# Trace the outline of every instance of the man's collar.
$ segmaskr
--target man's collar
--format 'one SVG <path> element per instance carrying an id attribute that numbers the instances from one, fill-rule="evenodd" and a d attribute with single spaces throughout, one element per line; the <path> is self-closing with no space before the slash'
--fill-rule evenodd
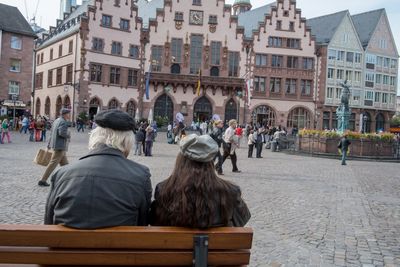
<path id="1" fill-rule="evenodd" d="M 104 144 L 103 144 L 92 150 L 86 155 L 80 158 L 80 160 L 89 157 L 99 155 L 106 155 L 117 156 L 125 158 L 124 154 L 119 150 L 108 146 Z"/>

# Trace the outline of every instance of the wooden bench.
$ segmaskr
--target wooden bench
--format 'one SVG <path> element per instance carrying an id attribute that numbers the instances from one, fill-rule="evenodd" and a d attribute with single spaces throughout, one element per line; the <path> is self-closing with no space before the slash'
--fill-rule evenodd
<path id="1" fill-rule="evenodd" d="M 70 266 L 118 266 L 122 265 L 135 266 L 193 266 L 197 267 L 214 266 L 243 266 L 249 264 L 253 233 L 251 228 L 229 227 L 214 228 L 206 230 L 201 230 L 176 227 L 117 227 L 93 230 L 78 230 L 56 225 L 0 225 L 0 266 L 57 266 L 61 265 Z"/>

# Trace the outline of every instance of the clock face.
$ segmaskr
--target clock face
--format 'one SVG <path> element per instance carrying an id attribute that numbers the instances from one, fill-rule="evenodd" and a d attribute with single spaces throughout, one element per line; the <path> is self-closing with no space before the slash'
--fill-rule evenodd
<path id="1" fill-rule="evenodd" d="M 189 16 L 189 23 L 191 24 L 198 25 L 202 25 L 203 23 L 203 11 L 201 11 L 191 10 Z"/>

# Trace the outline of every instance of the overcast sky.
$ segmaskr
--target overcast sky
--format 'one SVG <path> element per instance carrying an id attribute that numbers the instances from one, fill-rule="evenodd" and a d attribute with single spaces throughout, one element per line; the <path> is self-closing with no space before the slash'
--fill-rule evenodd
<path id="1" fill-rule="evenodd" d="M 381 8 L 385 8 L 388 16 L 394 38 L 399 51 L 400 51 L 400 0 L 297 0 L 296 6 L 302 10 L 302 16 L 306 18 L 311 18 L 337 12 L 348 9 L 352 15 L 355 14 Z M 37 6 L 36 23 L 46 29 L 48 29 L 50 25 L 55 25 L 57 19 L 59 14 L 59 0 L 0 0 L 0 3 L 17 6 L 23 15 L 31 19 L 35 16 L 36 8 Z M 271 0 L 250 0 L 254 8 L 256 8 L 269 3 L 276 2 Z M 233 4 L 234 0 L 226 0 L 226 3 Z M 77 4 L 81 4 L 81 0 L 77 0 Z M 400 96 L 400 81 L 398 93 Z M 211 0 L 203 0 L 207 2 Z"/>

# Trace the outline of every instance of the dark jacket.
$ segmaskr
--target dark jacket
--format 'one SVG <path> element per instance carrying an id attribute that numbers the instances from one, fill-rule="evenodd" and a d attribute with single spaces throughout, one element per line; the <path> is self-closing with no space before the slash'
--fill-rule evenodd
<path id="1" fill-rule="evenodd" d="M 145 134 L 142 132 L 144 131 L 138 130 L 135 135 L 135 141 L 138 142 L 143 142 L 145 138 Z"/>
<path id="2" fill-rule="evenodd" d="M 349 146 L 350 146 L 351 142 L 346 138 L 342 137 L 344 138 L 341 138 L 340 143 L 339 141 L 338 148 L 339 148 L 344 151 L 347 151 Z"/>
<path id="3" fill-rule="evenodd" d="M 123 226 L 148 225 L 148 214 L 151 202 L 152 189 L 149 168 L 127 159 L 120 151 L 103 145 L 81 158 L 78 162 L 65 166 L 54 173 L 51 178 L 52 182 L 51 190 L 47 200 L 44 224 L 60 224 L 75 228 L 89 229 L 116 226 Z"/>
<path id="4" fill-rule="evenodd" d="M 67 122 L 64 118 L 60 117 L 60 118 L 56 119 L 53 124 L 51 133 L 49 141 L 49 147 L 55 150 L 60 150 L 64 151 L 68 150 L 68 146 L 70 138 L 70 134 L 68 130 L 68 126 Z"/>
<path id="5" fill-rule="evenodd" d="M 223 141 L 222 134 L 222 129 L 217 127 L 214 127 L 212 133 L 210 135 L 217 144 L 220 148 Z"/>
<path id="6" fill-rule="evenodd" d="M 215 210 L 210 215 L 213 220 L 211 227 L 233 226 L 237 227 L 241 227 L 245 225 L 249 220 L 251 216 L 250 212 L 246 204 L 241 196 L 241 191 L 239 187 L 232 184 L 231 190 L 231 194 L 234 195 L 235 203 L 233 203 L 234 209 L 229 217 L 231 218 L 227 226 L 222 221 L 220 209 Z M 168 222 L 163 222 L 158 219 L 155 215 L 157 209 L 159 209 L 158 201 L 159 197 L 159 193 L 163 186 L 165 181 L 157 184 L 154 195 L 154 201 L 152 202 L 150 216 L 150 224 L 160 226 L 174 226 L 193 227 L 197 227 L 190 225 L 172 225 Z M 212 194 L 212 201 L 218 202 L 217 203 L 216 207 L 220 207 L 220 197 L 216 194 Z"/>

